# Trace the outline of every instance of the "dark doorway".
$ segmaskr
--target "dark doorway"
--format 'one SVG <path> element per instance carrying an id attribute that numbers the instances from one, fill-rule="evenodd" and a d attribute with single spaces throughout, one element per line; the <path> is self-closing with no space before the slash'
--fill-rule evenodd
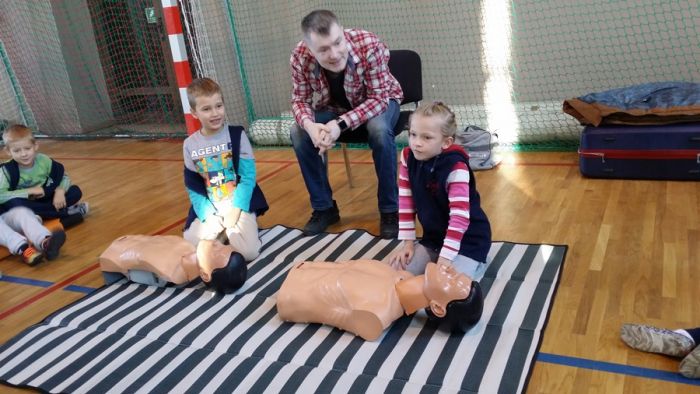
<path id="1" fill-rule="evenodd" d="M 160 0 L 88 0 L 101 62 L 104 72 L 110 99 L 116 121 L 121 124 L 184 123 L 178 87 L 174 74 L 168 38 L 163 20 Z"/>

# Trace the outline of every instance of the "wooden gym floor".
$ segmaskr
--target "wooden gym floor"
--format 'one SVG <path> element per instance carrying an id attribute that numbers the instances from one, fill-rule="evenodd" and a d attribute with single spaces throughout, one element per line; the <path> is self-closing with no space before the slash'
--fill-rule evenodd
<path id="1" fill-rule="evenodd" d="M 559 287 L 529 385 L 529 393 L 602 392 L 646 392 L 681 393 L 700 389 L 700 381 L 683 380 L 677 373 L 678 360 L 628 349 L 619 339 L 619 328 L 623 322 L 637 322 L 673 328 L 700 326 L 700 309 L 692 300 L 700 299 L 700 182 L 633 181 L 585 179 L 579 175 L 576 153 L 509 153 L 500 168 L 476 174 L 483 205 L 491 221 L 494 239 L 518 242 L 566 244 L 569 248 Z M 52 312 L 80 298 L 103 283 L 95 258 L 117 237 L 126 234 L 180 234 L 188 206 L 182 179 L 181 141 L 151 141 L 111 140 L 68 142 L 40 140 L 40 150 L 63 163 L 73 181 L 81 187 L 92 211 L 85 223 L 70 229 L 60 258 L 34 267 L 24 266 L 15 256 L 0 260 L 0 344 Z M 258 220 L 262 228 L 278 224 L 301 228 L 311 214 L 308 198 L 292 149 L 256 150 L 258 179 L 272 209 Z M 330 176 L 342 220 L 328 231 L 363 228 L 377 234 L 376 180 L 369 150 L 350 150 L 355 186 L 349 189 L 341 154 L 337 149 L 330 154 Z M 3 393 L 11 389 L 1 385 Z"/>

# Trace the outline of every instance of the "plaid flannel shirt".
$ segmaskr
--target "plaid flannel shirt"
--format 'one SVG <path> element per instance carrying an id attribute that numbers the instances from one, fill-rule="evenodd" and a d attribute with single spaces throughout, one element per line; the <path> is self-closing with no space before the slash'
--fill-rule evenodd
<path id="1" fill-rule="evenodd" d="M 353 109 L 344 113 L 343 118 L 350 128 L 354 128 L 379 115 L 386 110 L 390 99 L 395 99 L 400 103 L 403 98 L 403 92 L 398 82 L 388 69 L 389 49 L 372 32 L 356 29 L 346 29 L 344 33 L 348 47 L 348 59 L 345 74 L 344 85 L 345 93 Z M 292 109 L 296 122 L 301 126 L 307 118 L 314 122 L 314 111 L 330 110 L 340 114 L 343 109 L 330 106 L 331 98 L 328 82 L 317 61 L 304 42 L 300 41 L 293 51 L 290 60 L 293 84 L 292 97 Z"/>

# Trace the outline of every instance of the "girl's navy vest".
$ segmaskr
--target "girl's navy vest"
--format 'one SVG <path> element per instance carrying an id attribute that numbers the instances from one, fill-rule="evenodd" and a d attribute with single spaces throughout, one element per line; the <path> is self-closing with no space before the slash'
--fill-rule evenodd
<path id="1" fill-rule="evenodd" d="M 449 203 L 447 189 L 447 179 L 455 164 L 460 161 L 466 164 L 469 171 L 469 191 L 470 223 L 462 239 L 459 254 L 473 259 L 480 262 L 485 262 L 491 243 L 491 230 L 489 221 L 480 204 L 480 196 L 476 187 L 476 180 L 472 171 L 469 167 L 467 153 L 459 146 L 453 145 L 437 156 L 427 161 L 418 161 L 408 147 L 408 154 L 407 165 L 413 200 L 418 218 L 423 228 L 423 237 L 419 243 L 439 253 L 444 241 L 448 226 L 449 218 Z"/>

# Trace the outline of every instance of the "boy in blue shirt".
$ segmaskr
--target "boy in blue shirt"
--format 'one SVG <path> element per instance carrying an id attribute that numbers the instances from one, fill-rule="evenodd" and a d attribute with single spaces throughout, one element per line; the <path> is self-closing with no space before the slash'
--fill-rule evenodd
<path id="1" fill-rule="evenodd" d="M 221 90 L 216 82 L 208 78 L 195 79 L 186 89 L 192 115 L 202 123 L 201 129 L 189 136 L 183 143 L 183 152 L 185 167 L 185 185 L 192 205 L 183 236 L 187 240 L 196 246 L 200 240 L 211 240 L 225 236 L 232 247 L 248 262 L 258 257 L 261 244 L 258 234 L 257 215 L 263 214 L 268 207 L 264 197 L 256 183 L 256 170 L 252 147 L 242 127 L 228 125 L 225 118 L 225 108 Z"/>

